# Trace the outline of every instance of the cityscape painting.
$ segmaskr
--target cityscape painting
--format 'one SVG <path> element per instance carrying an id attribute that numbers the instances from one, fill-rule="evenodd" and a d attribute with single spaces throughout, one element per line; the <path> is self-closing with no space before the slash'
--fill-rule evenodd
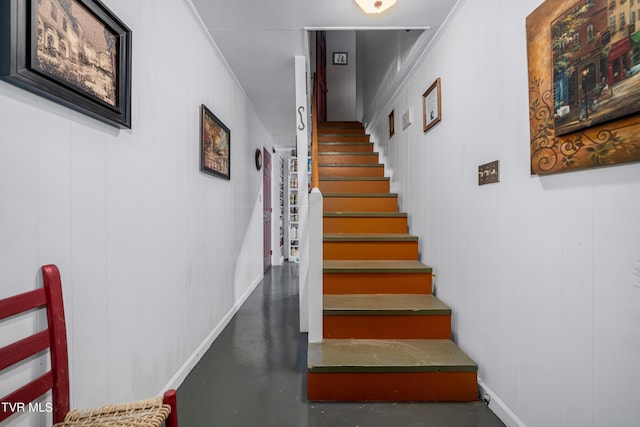
<path id="1" fill-rule="evenodd" d="M 636 32 L 636 23 L 640 15 L 640 8 L 634 6 L 632 1 L 590 0 L 577 2 L 555 19 L 551 24 L 551 40 L 553 56 L 553 64 L 555 131 L 557 135 L 563 135 L 640 111 L 640 33 Z"/>
<path id="2" fill-rule="evenodd" d="M 122 128 L 131 128 L 131 31 L 108 9 L 98 0 L 13 0 L 1 3 L 0 12 L 0 33 L 7 36 L 0 38 L 0 78 L 6 81 L 109 124 Z"/>
<path id="3" fill-rule="evenodd" d="M 84 91 L 109 105 L 116 106 L 116 34 L 112 31 L 94 15 L 90 14 L 80 2 L 75 0 L 37 0 L 37 48 L 36 63 L 38 68 L 61 79 L 66 83 Z"/>
<path id="4" fill-rule="evenodd" d="M 527 17 L 527 47 L 528 51 L 531 173 L 540 175 L 630 162 L 640 161 L 640 30 L 640 2 L 627 0 L 547 0 Z"/>
<path id="5" fill-rule="evenodd" d="M 230 180 L 230 130 L 203 104 L 200 109 L 200 137 L 201 171 L 213 175 Z"/>

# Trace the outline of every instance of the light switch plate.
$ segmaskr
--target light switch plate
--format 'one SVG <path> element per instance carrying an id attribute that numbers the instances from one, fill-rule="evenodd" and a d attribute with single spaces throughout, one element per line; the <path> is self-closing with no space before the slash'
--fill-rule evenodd
<path id="1" fill-rule="evenodd" d="M 492 183 L 499 182 L 499 160 L 498 160 L 479 166 L 478 171 L 478 184 L 481 185 Z"/>
<path id="2" fill-rule="evenodd" d="M 405 129 L 412 124 L 412 111 L 410 107 L 403 115 L 402 118 L 403 130 Z"/>

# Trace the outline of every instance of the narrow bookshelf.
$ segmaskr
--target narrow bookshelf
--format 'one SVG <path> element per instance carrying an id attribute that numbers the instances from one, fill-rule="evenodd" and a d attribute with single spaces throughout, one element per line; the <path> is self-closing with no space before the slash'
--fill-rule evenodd
<path id="1" fill-rule="evenodd" d="M 284 216 L 285 210 L 285 163 L 284 159 L 280 156 L 278 156 L 279 162 L 279 248 L 280 264 L 284 258 L 284 246 L 285 236 L 284 238 L 285 220 Z"/>
<path id="2" fill-rule="evenodd" d="M 299 189 L 298 184 L 298 162 L 297 157 L 291 157 L 288 161 L 288 220 L 289 228 L 288 232 L 289 242 L 287 254 L 289 261 L 294 262 L 299 262 L 300 258 L 299 249 L 299 216 L 298 193 Z"/>

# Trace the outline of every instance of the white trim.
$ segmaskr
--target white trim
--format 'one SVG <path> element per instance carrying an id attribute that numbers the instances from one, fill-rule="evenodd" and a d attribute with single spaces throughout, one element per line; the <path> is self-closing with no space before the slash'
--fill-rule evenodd
<path id="1" fill-rule="evenodd" d="M 507 427 L 526 427 L 526 424 L 498 397 L 482 380 L 478 379 L 479 392 L 481 400 L 486 403 L 488 398 L 488 407 L 494 412 Z"/>
<path id="2" fill-rule="evenodd" d="M 241 297 L 234 306 L 195 350 L 192 354 L 178 370 L 161 391 L 161 393 L 169 389 L 176 389 L 181 385 L 188 375 L 205 354 L 219 335 L 224 329 L 246 301 L 263 279 L 265 275 L 260 275 L 252 284 L 246 292 Z"/>
<path id="3" fill-rule="evenodd" d="M 309 261 L 308 296 L 308 343 L 321 343 L 323 339 L 323 281 L 322 277 L 323 243 L 323 198 L 322 194 L 318 188 L 313 188 L 309 195 L 309 246 L 308 251 Z"/>

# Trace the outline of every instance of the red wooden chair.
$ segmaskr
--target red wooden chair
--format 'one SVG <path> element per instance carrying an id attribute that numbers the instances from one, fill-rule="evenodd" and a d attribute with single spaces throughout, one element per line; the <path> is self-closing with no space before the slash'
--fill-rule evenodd
<path id="1" fill-rule="evenodd" d="M 8 345 L 0 349 L 0 371 L 31 357 L 49 348 L 51 363 L 51 369 L 41 376 L 9 394 L 1 399 L 0 423 L 17 411 L 22 410 L 35 400 L 52 389 L 53 424 L 57 427 L 86 426 L 160 426 L 166 420 L 166 427 L 178 427 L 176 390 L 169 390 L 160 398 L 125 404 L 105 406 L 101 408 L 70 411 L 70 395 L 66 330 L 60 274 L 56 265 L 45 265 L 42 269 L 44 287 L 0 300 L 0 321 L 27 311 L 46 308 L 47 328 L 32 335 Z"/>

